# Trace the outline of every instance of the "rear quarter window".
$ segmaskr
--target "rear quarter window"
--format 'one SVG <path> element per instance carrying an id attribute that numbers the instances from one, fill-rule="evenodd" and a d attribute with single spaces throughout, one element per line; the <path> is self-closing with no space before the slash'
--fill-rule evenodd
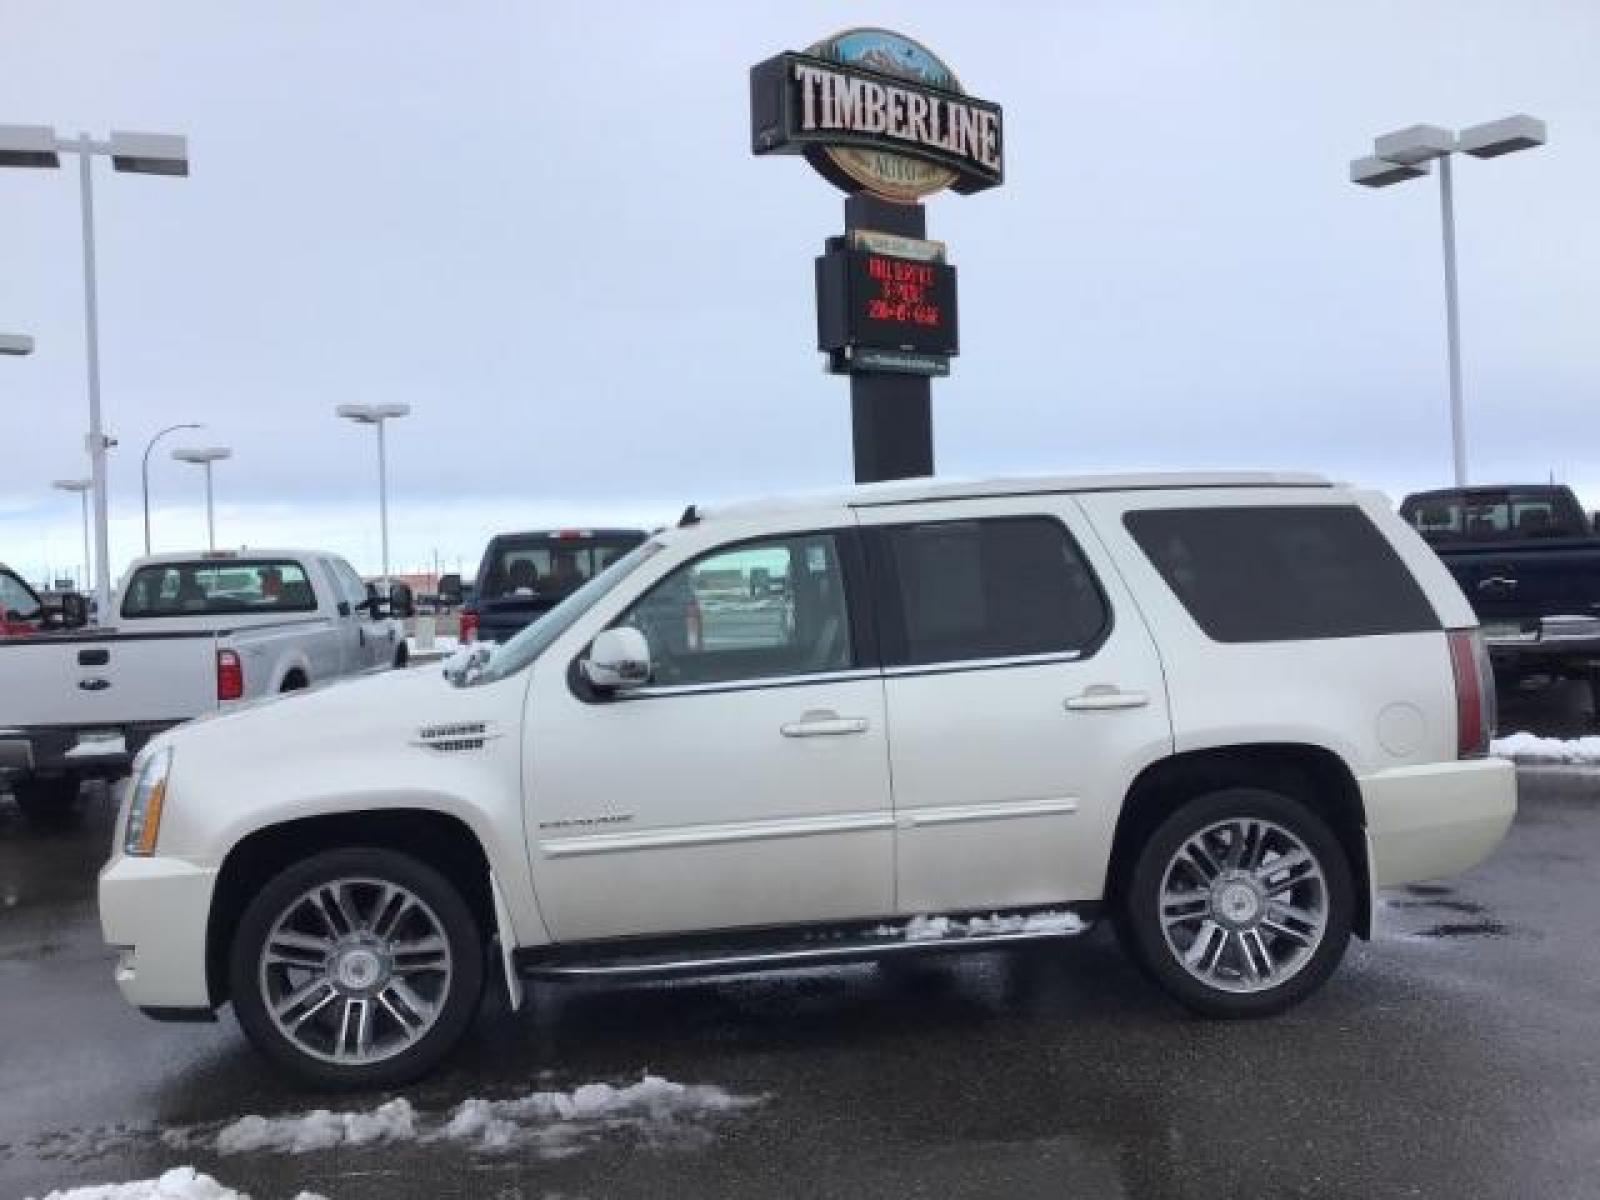
<path id="1" fill-rule="evenodd" d="M 1442 626 L 1428 598 L 1389 543 L 1359 507 L 1310 505 L 1143 510 L 1126 513 L 1124 523 L 1132 537 L 1201 629 L 1215 641 L 1233 643 L 1341 638 L 1438 630 Z"/>

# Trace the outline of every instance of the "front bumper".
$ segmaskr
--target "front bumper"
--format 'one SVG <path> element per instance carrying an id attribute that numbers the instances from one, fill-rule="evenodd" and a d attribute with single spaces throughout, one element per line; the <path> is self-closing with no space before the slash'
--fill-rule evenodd
<path id="1" fill-rule="evenodd" d="M 211 1009 L 207 975 L 207 924 L 218 870 L 196 866 L 178 858 L 115 856 L 99 876 L 99 908 L 104 941 L 120 951 L 114 978 L 128 1003 L 144 1009 Z"/>
<path id="2" fill-rule="evenodd" d="M 1504 838 L 1515 815 L 1517 790 L 1515 766 L 1507 760 L 1488 758 L 1383 771 L 1359 780 L 1366 812 L 1370 875 L 1375 887 L 1450 876 L 1465 871 L 1483 860 Z"/>

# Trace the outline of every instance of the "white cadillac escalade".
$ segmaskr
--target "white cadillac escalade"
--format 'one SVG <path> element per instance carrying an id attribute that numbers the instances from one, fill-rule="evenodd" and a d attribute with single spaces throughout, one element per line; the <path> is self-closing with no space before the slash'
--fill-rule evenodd
<path id="1" fill-rule="evenodd" d="M 101 918 L 126 998 L 155 1017 L 206 1019 L 230 999 L 246 1034 L 275 1061 L 322 1085 L 380 1086 L 416 1077 L 440 1061 L 473 1019 L 487 978 L 503 974 L 514 1004 L 526 979 L 629 978 L 781 968 L 1064 939 L 1104 916 L 1151 978 L 1187 1007 L 1218 1018 L 1274 1014 L 1327 979 L 1352 934 L 1369 933 L 1376 887 L 1460 872 L 1481 860 L 1504 836 L 1516 810 L 1513 767 L 1486 756 L 1493 717 L 1492 682 L 1472 611 L 1442 564 L 1379 496 L 1299 475 L 1236 474 L 882 484 L 838 496 L 684 514 L 466 674 L 398 673 L 195 722 L 153 740 L 139 756 L 100 885 Z"/>

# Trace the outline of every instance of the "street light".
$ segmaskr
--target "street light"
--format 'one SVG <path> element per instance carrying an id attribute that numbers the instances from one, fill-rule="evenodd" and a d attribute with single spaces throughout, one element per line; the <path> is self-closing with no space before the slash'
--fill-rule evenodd
<path id="1" fill-rule="evenodd" d="M 207 447 L 205 448 L 180 448 L 172 451 L 172 457 L 176 460 L 202 465 L 205 471 L 208 538 L 208 550 L 215 552 L 213 492 L 213 481 L 212 470 L 214 462 L 231 458 L 231 449 L 223 447 Z"/>
<path id="2" fill-rule="evenodd" d="M 144 452 L 141 470 L 142 485 L 144 538 L 144 551 L 147 557 L 151 552 L 151 529 L 149 505 L 149 488 L 148 471 L 150 454 L 157 442 L 167 435 L 178 430 L 204 428 L 203 424 L 191 423 L 183 423 L 166 427 L 155 434 L 148 442 Z"/>
<path id="3" fill-rule="evenodd" d="M 79 578 L 79 588 L 81 591 L 90 572 L 89 545 L 89 517 L 88 504 L 89 494 L 92 488 L 92 481 L 87 479 L 54 480 L 52 486 L 60 491 L 80 494 L 82 513 L 83 557 L 82 573 Z M 103 614 L 108 610 L 101 609 L 102 619 L 106 619 Z"/>
<path id="4" fill-rule="evenodd" d="M 59 168 L 61 153 L 78 154 L 85 291 L 85 316 L 90 426 L 87 441 L 91 462 L 91 477 L 94 500 L 96 561 L 95 596 L 100 612 L 109 611 L 110 596 L 108 508 L 105 453 L 114 442 L 103 431 L 100 400 L 97 297 L 93 224 L 92 159 L 96 156 L 110 157 L 115 171 L 185 177 L 189 170 L 186 139 L 180 135 L 112 131 L 106 140 L 95 140 L 85 132 L 72 139 L 59 138 L 51 126 L 0 126 L 0 167 L 33 168 Z"/>
<path id="5" fill-rule="evenodd" d="M 1437 126 L 1419 125 L 1375 138 L 1374 155 L 1350 162 L 1351 181 L 1371 188 L 1384 187 L 1429 174 L 1433 160 L 1440 162 L 1440 187 L 1447 318 L 1447 335 L 1453 458 L 1456 486 L 1461 487 L 1468 483 L 1461 373 L 1452 168 L 1452 153 L 1459 152 L 1486 159 L 1545 144 L 1547 137 L 1545 122 L 1527 115 L 1517 115 L 1454 132 Z"/>
<path id="6" fill-rule="evenodd" d="M 335 415 L 362 424 L 374 425 L 377 429 L 382 569 L 384 592 L 387 596 L 390 588 L 386 482 L 386 450 L 384 424 L 387 420 L 401 418 L 410 414 L 410 406 L 406 404 L 390 403 L 377 405 L 343 404 L 337 406 Z"/>
<path id="7" fill-rule="evenodd" d="M 32 354 L 35 348 L 34 340 L 30 335 L 14 334 L 0 334 L 0 354 L 14 356 L 24 356 Z"/>

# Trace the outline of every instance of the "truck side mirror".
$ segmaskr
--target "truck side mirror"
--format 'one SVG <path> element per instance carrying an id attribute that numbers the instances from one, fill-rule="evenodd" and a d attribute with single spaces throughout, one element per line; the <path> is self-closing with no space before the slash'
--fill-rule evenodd
<path id="1" fill-rule="evenodd" d="M 651 671 L 651 654 L 647 639 L 643 633 L 629 625 L 603 630 L 594 640 L 588 657 L 582 660 L 581 668 L 585 677 L 592 686 L 603 692 L 613 692 L 640 687 L 649 682 Z"/>
<path id="2" fill-rule="evenodd" d="M 88 601 L 81 593 L 69 592 L 61 596 L 61 624 L 63 628 L 76 629 L 87 625 L 89 617 Z"/>
<path id="3" fill-rule="evenodd" d="M 462 604 L 463 593 L 461 576 L 457 573 L 449 573 L 440 576 L 437 586 L 438 597 L 443 603 L 453 607 Z"/>
<path id="4" fill-rule="evenodd" d="M 1600 512 L 1595 512 L 1591 517 L 1593 531 L 1600 535 Z"/>
<path id="5" fill-rule="evenodd" d="M 390 615 L 395 618 L 406 619 L 414 616 L 416 607 L 414 594 L 409 585 L 402 582 L 391 582 L 388 604 Z"/>

